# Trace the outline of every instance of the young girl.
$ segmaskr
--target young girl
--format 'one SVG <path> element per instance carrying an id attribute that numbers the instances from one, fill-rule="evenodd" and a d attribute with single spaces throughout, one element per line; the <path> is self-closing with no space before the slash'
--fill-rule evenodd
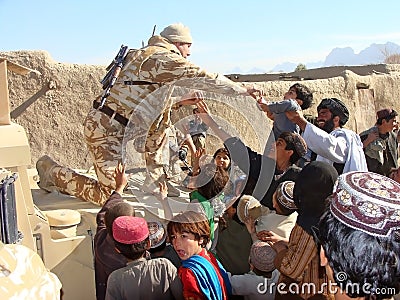
<path id="1" fill-rule="evenodd" d="M 231 160 L 229 151 L 224 147 L 223 147 L 216 150 L 212 157 L 212 159 L 207 155 L 203 155 L 206 153 L 203 151 L 196 151 L 195 156 L 193 163 L 193 175 L 195 176 L 199 174 L 201 170 L 200 170 L 204 165 L 208 163 L 212 163 L 216 166 L 221 168 L 227 172 L 229 172 L 231 167 Z"/>
<path id="2" fill-rule="evenodd" d="M 197 176 L 195 181 L 196 189 L 190 193 L 190 204 L 188 209 L 196 211 L 205 214 L 209 222 L 211 233 L 211 244 L 208 249 L 214 251 L 216 244 L 218 231 L 217 226 L 225 210 L 225 206 L 223 202 L 224 194 L 224 190 L 231 185 L 228 172 L 222 167 L 216 166 L 213 164 L 207 164 L 202 167 L 200 174 Z"/>
<path id="3" fill-rule="evenodd" d="M 226 171 L 229 171 L 230 169 L 231 163 L 230 154 L 228 150 L 224 147 L 217 149 L 213 156 L 214 161 L 215 165 L 222 168 Z"/>
<path id="4" fill-rule="evenodd" d="M 227 300 L 230 293 L 231 295 L 231 288 L 227 273 L 217 259 L 209 252 L 205 248 L 210 238 L 210 227 L 207 218 L 202 214 L 191 211 L 187 211 L 175 216 L 167 225 L 167 230 L 169 238 L 175 250 L 182 261 L 182 266 L 178 269 L 178 273 L 183 285 L 184 299 L 205 300 Z"/>

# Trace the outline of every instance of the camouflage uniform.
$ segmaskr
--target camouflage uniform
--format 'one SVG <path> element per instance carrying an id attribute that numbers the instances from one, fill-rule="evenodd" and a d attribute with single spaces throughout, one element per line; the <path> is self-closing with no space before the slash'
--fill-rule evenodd
<path id="1" fill-rule="evenodd" d="M 119 114 L 130 120 L 129 126 L 138 126 L 138 124 L 151 124 L 146 133 L 144 148 L 147 171 L 151 181 L 156 182 L 165 178 L 163 155 L 163 147 L 169 144 L 165 132 L 171 126 L 170 115 L 172 103 L 172 97 L 161 97 L 152 96 L 152 93 L 164 86 L 168 88 L 169 84 L 181 79 L 187 79 L 200 77 L 214 80 L 218 78 L 237 87 L 234 83 L 216 74 L 208 73 L 191 63 L 182 56 L 176 47 L 166 39 L 160 36 L 152 36 L 149 41 L 148 46 L 137 50 L 130 50 L 127 55 L 124 66 L 114 86 L 111 90 L 105 105 Z M 93 108 L 89 113 L 84 124 L 85 139 L 93 160 L 96 173 L 99 181 L 81 175 L 67 168 L 59 166 L 52 168 L 51 173 L 52 179 L 61 191 L 91 202 L 102 205 L 109 197 L 114 186 L 113 174 L 118 161 L 122 160 L 123 142 L 125 126 L 100 111 Z M 126 84 L 127 81 L 146 82 L 150 84 Z"/>
<path id="2" fill-rule="evenodd" d="M 35 299 L 56 300 L 60 299 L 60 291 L 62 286 L 60 281 L 57 276 L 46 269 L 39 255 L 27 247 L 22 245 L 10 244 L 4 244 L 0 242 L 0 299 Z"/>

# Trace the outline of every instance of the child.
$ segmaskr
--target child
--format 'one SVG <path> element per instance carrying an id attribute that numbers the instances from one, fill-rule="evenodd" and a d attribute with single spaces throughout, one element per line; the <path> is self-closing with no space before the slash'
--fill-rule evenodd
<path id="1" fill-rule="evenodd" d="M 178 276 L 176 267 L 167 258 L 161 258 L 147 259 L 150 244 L 148 224 L 145 219 L 138 217 L 126 216 L 122 216 L 115 219 L 112 226 L 112 232 L 116 250 L 122 254 L 127 258 L 128 262 L 126 266 L 111 273 L 108 279 L 106 294 L 106 300 L 111 300 L 116 299 L 120 300 L 125 299 L 152 299 L 156 300 L 167 299 L 183 299 L 182 290 L 182 285 Z"/>
<path id="2" fill-rule="evenodd" d="M 135 212 L 134 208 L 131 204 L 124 202 L 122 197 L 124 189 L 128 182 L 128 178 L 125 173 L 125 166 L 120 161 L 115 170 L 115 181 L 116 187 L 115 191 L 111 194 L 110 198 L 106 201 L 96 217 L 97 228 L 94 240 L 94 265 L 95 269 L 96 299 L 99 300 L 104 300 L 106 292 L 107 282 L 108 277 L 113 271 L 126 266 L 127 260 L 122 254 L 115 251 L 114 242 L 112 238 L 112 225 L 114 220 L 120 216 L 134 216 Z"/>
<path id="3" fill-rule="evenodd" d="M 268 102 L 262 97 L 258 100 L 258 104 L 261 110 L 267 113 L 267 115 L 272 113 L 271 119 L 273 120 L 273 132 L 276 141 L 283 132 L 291 132 L 300 133 L 300 129 L 298 126 L 288 119 L 285 113 L 287 111 L 304 110 L 310 107 L 312 103 L 313 99 L 313 95 L 311 91 L 305 86 L 301 84 L 297 83 L 290 87 L 288 91 L 284 95 L 284 100 L 277 102 Z"/>
<path id="4" fill-rule="evenodd" d="M 238 180 L 235 184 L 235 196 L 225 199 L 226 209 L 223 218 L 225 222 L 224 226 L 219 225 L 218 238 L 216 248 L 218 258 L 229 273 L 234 274 L 243 274 L 250 271 L 250 267 L 248 261 L 250 250 L 252 243 L 252 239 L 246 227 L 239 219 L 237 215 L 237 208 L 239 201 L 240 192 L 244 183 L 242 180 Z"/>
<path id="5" fill-rule="evenodd" d="M 230 279 L 232 287 L 232 291 L 233 295 L 243 295 L 245 300 L 260 300 L 265 299 L 273 300 L 275 296 L 276 284 L 280 275 L 278 269 L 277 271 L 274 265 L 274 261 L 276 254 L 275 250 L 267 243 L 257 240 L 251 246 L 249 258 L 250 272 L 242 275 L 230 275 Z"/>
<path id="6" fill-rule="evenodd" d="M 167 228 L 168 235 L 176 252 L 182 261 L 182 266 L 179 268 L 178 273 L 183 285 L 183 294 L 185 299 L 227 300 L 231 290 L 230 284 L 227 273 L 215 257 L 209 252 L 205 248 L 210 238 L 210 227 L 207 218 L 202 214 L 191 211 L 187 211 L 177 215 L 168 223 Z"/>
<path id="7" fill-rule="evenodd" d="M 205 214 L 208 218 L 211 231 L 211 244 L 209 249 L 213 251 L 216 245 L 217 235 L 218 231 L 217 226 L 220 218 L 223 214 L 225 210 L 225 206 L 222 200 L 224 197 L 224 189 L 230 185 L 229 175 L 223 167 L 216 166 L 213 164 L 208 164 L 203 166 L 200 173 L 195 180 L 195 186 L 198 188 L 190 193 L 190 204 L 188 209 L 196 211 Z"/>
<path id="8" fill-rule="evenodd" d="M 229 171 L 231 166 L 231 162 L 230 155 L 229 151 L 224 147 L 217 149 L 213 156 L 214 161 L 215 165 L 222 168 L 227 171 Z"/>
<path id="9" fill-rule="evenodd" d="M 239 211 L 238 216 L 247 227 L 254 241 L 259 238 L 255 236 L 261 236 L 271 242 L 275 242 L 278 240 L 288 241 L 291 232 L 296 222 L 297 217 L 296 206 L 293 199 L 293 195 L 294 181 L 285 181 L 280 183 L 273 195 L 273 206 L 275 211 L 261 205 L 258 200 L 250 196 L 243 196 L 239 203 L 238 210 Z"/>
<path id="10" fill-rule="evenodd" d="M 151 246 L 149 250 L 151 258 L 163 257 L 168 259 L 178 268 L 180 267 L 181 263 L 179 258 L 176 252 L 170 243 L 167 243 L 167 234 L 164 226 L 161 222 L 157 221 L 148 221 L 149 234 L 150 242 Z"/>
<path id="11" fill-rule="evenodd" d="M 201 167 L 206 164 L 204 161 L 211 163 L 211 162 L 225 170 L 225 171 L 230 172 L 231 166 L 231 160 L 229 151 L 224 147 L 223 147 L 216 150 L 212 157 L 212 161 L 207 155 L 204 155 L 204 151 L 197 151 L 195 154 L 195 158 L 193 164 L 193 175 L 198 175 L 200 172 Z"/>

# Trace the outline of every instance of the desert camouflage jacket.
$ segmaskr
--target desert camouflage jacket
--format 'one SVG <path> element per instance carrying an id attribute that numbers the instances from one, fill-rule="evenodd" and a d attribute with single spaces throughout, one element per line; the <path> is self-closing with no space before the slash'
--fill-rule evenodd
<path id="1" fill-rule="evenodd" d="M 107 99 L 106 105 L 115 111 L 129 119 L 134 111 L 138 112 L 141 117 L 149 116 L 152 120 L 142 120 L 134 123 L 166 123 L 168 122 L 171 103 L 172 92 L 167 89 L 169 85 L 178 81 L 183 82 L 182 85 L 192 88 L 195 86 L 191 80 L 202 78 L 218 84 L 222 90 L 230 90 L 231 95 L 233 93 L 243 92 L 243 88 L 238 84 L 231 81 L 224 76 L 216 73 L 209 73 L 189 61 L 183 57 L 177 48 L 166 39 L 160 36 L 154 36 L 150 38 L 147 46 L 137 50 L 130 50 L 125 59 L 125 64 L 115 84 L 111 90 L 110 95 Z M 134 83 L 136 84 L 127 84 L 127 82 Z M 186 84 L 184 80 L 189 80 Z"/>

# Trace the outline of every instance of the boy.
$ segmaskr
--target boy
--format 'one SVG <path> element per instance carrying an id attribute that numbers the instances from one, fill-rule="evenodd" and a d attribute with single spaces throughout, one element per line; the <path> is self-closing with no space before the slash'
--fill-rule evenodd
<path id="1" fill-rule="evenodd" d="M 258 101 L 258 104 L 261 110 L 267 113 L 273 121 L 273 132 L 276 141 L 283 132 L 291 132 L 300 133 L 300 129 L 299 126 L 293 123 L 287 117 L 285 113 L 287 111 L 305 110 L 311 106 L 313 101 L 313 95 L 311 91 L 305 86 L 301 84 L 297 83 L 290 87 L 288 91 L 284 95 L 284 100 L 276 102 L 271 102 L 265 101 L 265 99 L 261 97 Z"/>
<path id="2" fill-rule="evenodd" d="M 206 216 L 203 214 L 192 211 L 187 211 L 175 216 L 167 225 L 167 232 L 175 250 L 182 261 L 182 265 L 179 269 L 179 276 L 182 281 L 184 298 L 189 299 L 228 300 L 228 296 L 231 292 L 231 288 L 228 276 L 225 270 L 216 258 L 209 252 L 205 248 L 210 239 L 210 226 Z"/>
<path id="3" fill-rule="evenodd" d="M 149 221 L 148 225 L 150 236 L 149 235 L 151 247 L 149 251 L 151 256 L 151 258 L 155 258 L 162 257 L 169 259 L 178 269 L 182 263 L 181 262 L 177 254 L 171 244 L 167 242 L 167 235 L 166 230 L 164 226 L 161 222 L 157 221 Z"/>
<path id="4" fill-rule="evenodd" d="M 127 266 L 113 272 L 108 278 L 106 296 L 106 300 L 139 299 L 151 299 L 158 300 L 183 299 L 182 290 L 182 285 L 178 276 L 176 267 L 167 258 L 161 258 L 147 259 L 150 244 L 148 224 L 145 219 L 139 217 L 127 216 L 122 216 L 115 219 L 112 226 L 112 232 L 116 250 L 122 254 L 127 258 L 128 262 Z"/>
<path id="5" fill-rule="evenodd" d="M 126 266 L 127 260 L 122 254 L 115 251 L 114 242 L 112 238 L 112 225 L 114 220 L 120 216 L 134 216 L 135 212 L 134 207 L 128 203 L 124 202 L 122 195 L 123 195 L 123 191 L 128 181 L 125 171 L 125 167 L 120 161 L 115 170 L 115 180 L 116 188 L 108 200 L 106 201 L 96 217 L 97 228 L 94 240 L 94 263 L 95 269 L 96 299 L 99 300 L 104 300 L 107 286 L 107 280 L 109 276 L 113 271 Z"/>
<path id="6" fill-rule="evenodd" d="M 245 223 L 254 241 L 258 239 L 257 235 L 266 238 L 271 242 L 275 242 L 278 240 L 283 240 L 288 241 L 291 232 L 296 222 L 297 217 L 296 206 L 293 199 L 293 195 L 294 181 L 285 181 L 279 184 L 273 196 L 273 206 L 275 210 L 271 210 L 261 205 L 258 200 L 250 196 L 243 196 L 239 203 L 238 217 Z"/>
<path id="7" fill-rule="evenodd" d="M 274 261 L 276 254 L 275 250 L 267 243 L 257 240 L 252 245 L 250 250 L 249 261 L 251 271 L 246 274 L 240 275 L 230 275 L 230 280 L 231 282 L 233 295 L 245 295 L 244 300 L 259 300 L 266 299 L 273 300 L 275 295 L 276 285 L 280 274 L 274 265 Z"/>

